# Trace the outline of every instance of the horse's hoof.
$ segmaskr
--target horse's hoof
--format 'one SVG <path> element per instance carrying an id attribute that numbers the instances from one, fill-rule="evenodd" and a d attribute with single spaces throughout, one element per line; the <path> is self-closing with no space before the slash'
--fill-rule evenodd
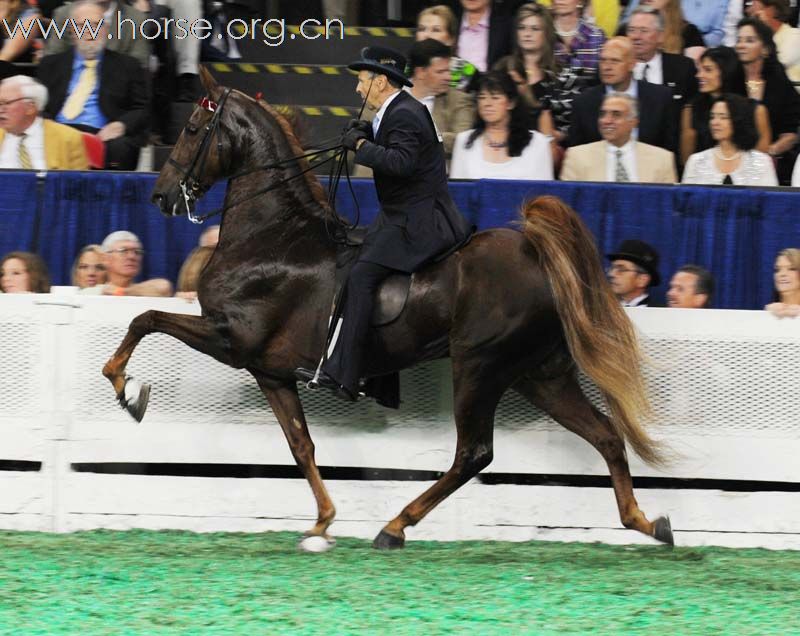
<path id="1" fill-rule="evenodd" d="M 121 400 L 121 404 L 127 411 L 137 422 L 141 422 L 145 414 L 149 402 L 150 388 L 150 384 L 141 384 L 133 378 L 129 378 L 126 382 L 124 392 L 124 396 Z"/>
<path id="2" fill-rule="evenodd" d="M 670 521 L 668 516 L 657 518 L 653 523 L 653 537 L 657 540 L 674 547 L 674 539 Z"/>
<path id="3" fill-rule="evenodd" d="M 383 550 L 399 549 L 404 547 L 405 540 L 404 537 L 397 537 L 384 531 L 386 530 L 382 530 L 376 537 L 373 542 L 373 548 Z"/>
<path id="4" fill-rule="evenodd" d="M 299 549 L 306 552 L 318 553 L 325 552 L 333 548 L 336 544 L 336 540 L 330 537 L 315 535 L 310 535 L 302 538 L 298 545 Z"/>

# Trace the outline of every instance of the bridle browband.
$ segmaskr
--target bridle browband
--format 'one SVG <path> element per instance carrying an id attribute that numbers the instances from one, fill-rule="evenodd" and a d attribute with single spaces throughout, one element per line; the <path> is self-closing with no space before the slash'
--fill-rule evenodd
<path id="1" fill-rule="evenodd" d="M 211 145 L 211 141 L 219 126 L 223 109 L 232 89 L 226 87 L 218 103 L 204 97 L 197 104 L 212 113 L 212 117 L 204 128 L 204 135 L 197 151 L 188 167 L 184 167 L 171 157 L 167 160 L 182 176 L 179 184 L 188 219 L 195 224 L 200 224 L 209 218 L 256 197 L 279 187 L 291 180 L 301 176 L 328 162 L 338 158 L 345 153 L 340 143 L 297 156 L 293 156 L 267 165 L 241 171 L 231 176 L 230 181 L 256 172 L 273 169 L 282 169 L 297 161 L 321 156 L 336 151 L 319 161 L 308 161 L 310 166 L 251 194 L 245 199 L 224 206 L 202 215 L 195 215 L 192 209 L 192 204 L 204 195 L 213 184 L 203 184 L 199 175 L 203 173 Z M 218 134 L 217 149 L 221 155 L 222 144 Z"/>

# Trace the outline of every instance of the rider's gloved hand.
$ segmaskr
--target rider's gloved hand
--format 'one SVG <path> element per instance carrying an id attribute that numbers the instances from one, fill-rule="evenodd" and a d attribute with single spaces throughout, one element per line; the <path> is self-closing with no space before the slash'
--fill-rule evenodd
<path id="1" fill-rule="evenodd" d="M 363 120 L 355 119 L 351 119 L 348 124 L 344 130 L 344 134 L 354 129 L 357 129 L 362 131 L 368 135 L 367 139 L 371 138 L 372 132 L 372 126 L 371 122 Z"/>
<path id="2" fill-rule="evenodd" d="M 342 145 L 346 150 L 356 151 L 359 140 L 363 139 L 367 140 L 369 137 L 367 133 L 357 128 L 353 128 L 345 133 L 342 138 Z"/>

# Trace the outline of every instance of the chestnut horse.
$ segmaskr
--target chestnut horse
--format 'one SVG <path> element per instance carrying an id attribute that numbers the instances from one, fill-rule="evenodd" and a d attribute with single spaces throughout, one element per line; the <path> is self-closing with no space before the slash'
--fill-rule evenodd
<path id="1" fill-rule="evenodd" d="M 494 414 L 501 397 L 510 387 L 597 449 L 608 464 L 622 524 L 669 544 L 674 543 L 668 517 L 649 521 L 635 500 L 625 447 L 625 441 L 648 463 L 660 464 L 665 453 L 638 422 L 648 409 L 635 330 L 608 286 L 593 237 L 574 211 L 555 197 L 541 197 L 524 205 L 521 228 L 483 231 L 451 256 L 414 274 L 406 306 L 395 322 L 373 329 L 366 372 L 371 377 L 388 374 L 429 359 L 451 357 L 457 446 L 453 463 L 443 476 L 384 526 L 372 544 L 378 548 L 403 547 L 406 527 L 415 525 L 436 506 L 492 462 Z M 192 214 L 194 201 L 219 179 L 228 178 L 219 244 L 201 277 L 198 293 L 203 315 L 197 317 L 150 310 L 134 318 L 122 343 L 103 369 L 119 399 L 138 420 L 143 416 L 150 389 L 126 378 L 125 368 L 137 344 L 146 334 L 166 333 L 229 366 L 249 370 L 264 393 L 315 496 L 319 516 L 305 536 L 320 545 L 336 513 L 315 461 L 314 448 L 298 393 L 294 369 L 316 365 L 325 346 L 338 245 L 330 236 L 335 219 L 318 180 L 310 173 L 299 144 L 287 120 L 264 102 L 218 85 L 205 70 L 201 76 L 208 96 L 193 112 L 155 186 L 152 198 L 165 215 Z M 587 374 L 601 390 L 608 408 L 608 417 L 593 407 L 578 385 L 577 368 Z"/>

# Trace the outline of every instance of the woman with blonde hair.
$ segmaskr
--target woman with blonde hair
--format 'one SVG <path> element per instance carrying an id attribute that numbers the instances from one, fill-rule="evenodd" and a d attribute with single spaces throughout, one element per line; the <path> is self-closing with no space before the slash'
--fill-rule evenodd
<path id="1" fill-rule="evenodd" d="M 107 276 L 103 253 L 100 245 L 94 244 L 90 244 L 83 247 L 79 252 L 73 264 L 71 272 L 71 279 L 72 285 L 84 290 L 94 289 L 97 288 L 97 294 L 101 293 L 100 289 L 105 282 Z"/>
<path id="2" fill-rule="evenodd" d="M 422 10 L 417 17 L 417 25 L 415 39 L 419 41 L 430 38 L 441 42 L 455 51 L 457 43 L 459 28 L 458 20 L 451 8 L 446 5 L 436 5 Z M 454 55 L 450 57 L 451 87 L 462 89 L 467 89 L 476 76 L 478 70 L 471 62 Z"/>
<path id="3" fill-rule="evenodd" d="M 197 298 L 197 293 L 201 275 L 214 252 L 216 248 L 209 246 L 201 246 L 194 248 L 182 265 L 178 276 L 176 296 L 189 300 L 193 300 Z"/>
<path id="4" fill-rule="evenodd" d="M 800 317 L 800 249 L 794 248 L 787 248 L 778 253 L 774 268 L 775 302 L 766 305 L 765 309 L 769 311 L 778 317 Z"/>
<path id="5" fill-rule="evenodd" d="M 0 290 L 4 293 L 49 293 L 50 288 L 49 275 L 47 268 L 43 260 L 37 254 L 21 251 L 14 251 L 5 255 L 0 262 Z"/>

